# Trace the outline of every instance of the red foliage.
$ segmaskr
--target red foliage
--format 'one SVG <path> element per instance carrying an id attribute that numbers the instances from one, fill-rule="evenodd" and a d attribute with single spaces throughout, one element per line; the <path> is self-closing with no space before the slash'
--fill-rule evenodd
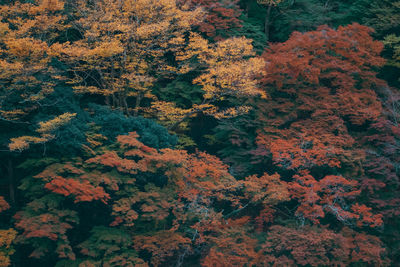
<path id="1" fill-rule="evenodd" d="M 214 37 L 218 35 L 218 31 L 225 30 L 229 30 L 241 26 L 240 20 L 237 18 L 241 15 L 241 11 L 237 3 L 240 1 L 236 0 L 180 0 L 179 2 L 182 4 L 187 4 L 191 8 L 199 7 L 203 9 L 206 13 L 204 19 L 198 24 L 199 30 L 205 34 L 210 37 Z"/>
<path id="2" fill-rule="evenodd" d="M 382 215 L 380 214 L 375 215 L 371 213 L 372 208 L 370 208 L 364 205 L 355 204 L 351 206 L 352 211 L 357 215 L 355 215 L 357 220 L 357 226 L 362 227 L 360 226 L 366 225 L 370 225 L 371 227 L 375 227 L 380 226 L 383 224 Z"/>
<path id="3" fill-rule="evenodd" d="M 264 229 L 265 231 L 265 225 L 273 222 L 275 213 L 275 211 L 274 209 L 270 207 L 267 207 L 262 210 L 261 210 L 259 215 L 258 216 L 254 218 L 255 226 L 255 230 L 259 232 L 262 232 Z"/>

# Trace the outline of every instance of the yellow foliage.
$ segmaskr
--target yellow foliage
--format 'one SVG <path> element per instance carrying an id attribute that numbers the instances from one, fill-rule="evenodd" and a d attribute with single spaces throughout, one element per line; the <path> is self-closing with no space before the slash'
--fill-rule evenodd
<path id="1" fill-rule="evenodd" d="M 159 77 L 166 77 L 177 71 L 175 67 L 170 65 L 165 58 L 166 53 L 175 53 L 182 50 L 186 42 L 185 34 L 191 31 L 192 22 L 200 19 L 202 12 L 198 10 L 190 11 L 178 8 L 175 1 L 165 0 L 129 0 L 125 1 L 113 0 L 97 0 L 95 5 L 88 4 L 87 0 L 78 0 L 74 11 L 77 18 L 77 24 L 81 28 L 84 35 L 84 39 L 71 43 L 55 44 L 50 48 L 63 61 L 74 66 L 76 76 L 67 82 L 74 85 L 75 92 L 82 93 L 99 94 L 110 98 L 114 107 L 123 108 L 128 115 L 133 109 L 136 113 L 140 109 L 142 98 L 155 99 L 150 90 L 155 81 L 154 72 L 157 71 Z M 136 97 L 135 107 L 128 107 L 127 97 Z M 89 75 L 94 82 L 87 84 L 86 80 Z"/>
<path id="2" fill-rule="evenodd" d="M 52 42 L 63 30 L 67 28 L 65 21 L 66 17 L 62 13 L 64 6 L 64 1 L 60 0 L 39 0 L 37 1 L 12 1 L 8 4 L 0 5 L 0 83 L 7 86 L 4 87 L 6 91 L 3 95 L 2 103 L 7 103 L 7 108 L 0 104 L 0 111 L 2 119 L 17 121 L 23 121 L 26 115 L 38 109 L 41 105 L 40 101 L 44 99 L 53 92 L 54 83 L 44 81 L 49 80 L 56 70 L 49 65 L 51 58 L 59 52 L 50 49 L 48 44 Z M 26 142 L 19 142 L 18 148 L 26 147 Z"/>
<path id="3" fill-rule="evenodd" d="M 53 119 L 45 122 L 40 122 L 39 124 L 40 128 L 36 130 L 37 132 L 42 134 L 49 133 L 55 130 L 69 122 L 76 116 L 76 113 L 65 113 Z"/>
<path id="4" fill-rule="evenodd" d="M 100 44 L 96 47 L 94 49 L 88 50 L 86 56 L 89 57 L 101 57 L 105 58 L 114 56 L 119 54 L 123 52 L 124 50 L 123 45 L 120 41 L 116 40 L 113 40 L 108 42 L 104 42 Z"/>
<path id="5" fill-rule="evenodd" d="M 36 144 L 39 143 L 43 143 L 49 140 L 47 139 L 42 137 L 26 136 L 20 136 L 22 137 L 12 138 L 11 139 L 11 143 L 7 146 L 9 146 L 10 151 L 20 151 L 20 152 L 29 148 L 31 142 Z"/>
<path id="6" fill-rule="evenodd" d="M 264 74 L 264 70 L 265 64 L 263 59 L 254 57 L 255 53 L 251 44 L 251 40 L 247 39 L 243 37 L 239 38 L 232 38 L 219 42 L 214 45 L 210 44 L 198 34 L 193 33 L 190 37 L 189 43 L 184 52 L 177 53 L 177 59 L 181 61 L 185 61 L 196 56 L 206 67 L 206 71 L 194 80 L 193 83 L 201 85 L 205 92 L 204 98 L 214 101 L 228 95 L 239 96 L 254 96 L 259 95 L 266 97 L 265 92 L 258 87 L 258 82 L 256 78 Z M 187 64 L 181 70 L 190 71 L 193 67 Z"/>
<path id="7" fill-rule="evenodd" d="M 226 39 L 215 44 L 211 44 L 205 39 L 198 34 L 190 33 L 189 42 L 185 49 L 176 53 L 176 59 L 181 62 L 180 72 L 185 73 L 198 68 L 203 72 L 198 77 L 193 80 L 193 83 L 201 85 L 204 92 L 203 98 L 204 100 L 201 105 L 194 105 L 188 109 L 183 109 L 177 108 L 173 103 L 160 102 L 154 103 L 152 107 L 156 110 L 161 121 L 166 121 L 170 124 L 176 125 L 179 121 L 199 112 L 213 116 L 218 119 L 227 118 L 243 114 L 248 112 L 250 108 L 245 106 L 238 106 L 229 108 L 225 110 L 219 110 L 215 105 L 216 102 L 223 100 L 227 97 L 231 96 L 236 97 L 246 97 L 261 96 L 263 99 L 267 97 L 265 92 L 259 88 L 259 83 L 258 78 L 264 74 L 265 64 L 264 60 L 255 56 L 251 43 L 252 41 L 243 37 Z M 193 63 L 193 59 L 197 59 L 199 63 Z"/>
<path id="8" fill-rule="evenodd" d="M 42 135 L 40 137 L 30 136 L 23 136 L 15 138 L 11 138 L 11 143 L 7 146 L 9 146 L 10 151 L 22 151 L 28 149 L 31 143 L 37 144 L 40 143 L 44 143 L 54 138 L 53 132 L 62 126 L 66 124 L 72 120 L 76 115 L 76 113 L 65 113 L 53 119 L 48 121 L 39 123 L 39 127 L 36 131 Z"/>
<path id="9" fill-rule="evenodd" d="M 250 111 L 251 107 L 245 106 L 238 106 L 240 107 L 230 108 L 210 114 L 211 115 L 218 119 L 230 118 L 235 117 L 239 115 L 246 114 Z"/>
<path id="10" fill-rule="evenodd" d="M 0 230 L 0 267 L 5 267 L 10 266 L 11 262 L 9 256 L 13 254 L 15 252 L 14 251 L 11 246 L 13 241 L 16 237 L 17 233 L 14 229 L 11 228 L 7 230 Z"/>
<path id="11" fill-rule="evenodd" d="M 10 248 L 12 242 L 15 238 L 17 233 L 14 229 L 11 228 L 7 230 L 0 230 L 0 248 Z"/>
<path id="12" fill-rule="evenodd" d="M 282 2 L 284 0 L 257 0 L 257 3 L 264 5 L 271 6 L 275 6 Z"/>
<path id="13" fill-rule="evenodd" d="M 35 39 L 31 38 L 11 39 L 11 38 L 5 41 L 8 51 L 8 53 L 13 55 L 17 57 L 24 58 L 29 57 L 29 60 L 43 58 L 44 54 L 46 51 L 48 47 L 46 43 Z"/>
<path id="14" fill-rule="evenodd" d="M 0 111 L 2 117 L 3 117 L 8 120 L 14 120 L 18 119 L 18 117 L 25 114 L 24 110 L 16 109 L 15 110 L 7 111 Z"/>
<path id="15" fill-rule="evenodd" d="M 33 15 L 39 14 L 45 12 L 52 12 L 59 11 L 63 10 L 64 6 L 64 2 L 63 1 L 55 0 L 41 0 L 38 6 L 32 6 L 29 11 L 30 14 Z"/>
<path id="16" fill-rule="evenodd" d="M 187 116 L 194 114 L 193 109 L 184 109 L 177 107 L 176 107 L 175 103 L 162 101 L 156 101 L 152 103 L 152 107 L 157 113 L 158 118 L 163 122 L 166 122 L 170 124 L 173 124 L 182 120 Z"/>

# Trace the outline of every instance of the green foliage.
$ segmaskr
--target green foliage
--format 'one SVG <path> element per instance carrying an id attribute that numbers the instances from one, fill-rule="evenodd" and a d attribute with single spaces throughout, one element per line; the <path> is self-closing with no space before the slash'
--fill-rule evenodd
<path id="1" fill-rule="evenodd" d="M 251 174 L 260 173 L 260 170 L 258 164 L 261 162 L 252 162 L 252 152 L 256 147 L 255 142 L 256 136 L 257 122 L 254 118 L 254 113 L 241 116 L 233 120 L 229 120 L 222 122 L 214 129 L 214 133 L 208 138 L 210 147 L 214 148 L 218 148 L 217 154 L 226 162 L 230 164 L 230 173 L 236 177 L 244 177 Z M 266 166 L 262 165 L 261 173 L 265 170 Z"/>
<path id="2" fill-rule="evenodd" d="M 357 7 L 357 11 L 354 15 L 360 17 L 361 22 L 375 29 L 376 31 L 376 36 L 380 39 L 389 34 L 397 34 L 400 30 L 400 1 L 396 0 L 374 0 L 370 1 L 364 0 L 357 0 L 354 5 Z"/>
<path id="3" fill-rule="evenodd" d="M 261 54 L 267 45 L 266 37 L 264 31 L 263 27 L 264 27 L 262 21 L 256 18 L 243 15 L 240 18 L 242 22 L 242 27 L 232 30 L 232 36 L 244 36 L 248 39 L 249 39 L 253 40 L 252 44 L 255 50 L 258 54 Z"/>
<path id="4" fill-rule="evenodd" d="M 326 24 L 332 27 L 336 27 L 340 25 L 344 25 L 354 21 L 349 18 L 352 13 L 352 6 L 349 1 L 337 0 L 330 1 L 314 0 L 297 0 L 295 1 L 287 0 L 282 2 L 274 12 L 273 16 L 275 18 L 272 25 L 271 34 L 272 41 L 285 41 L 293 31 L 298 31 L 303 32 L 315 30 L 318 26 Z"/>
<path id="5" fill-rule="evenodd" d="M 400 36 L 397 36 L 393 34 L 389 34 L 391 35 L 386 36 L 384 40 L 384 45 L 385 43 L 388 54 L 392 57 L 388 59 L 387 65 L 395 69 L 393 70 L 394 74 L 389 78 L 395 79 L 397 76 L 397 84 L 400 85 Z"/>
<path id="6" fill-rule="evenodd" d="M 132 239 L 127 232 L 121 229 L 101 226 L 96 226 L 91 230 L 91 234 L 89 238 L 79 245 L 80 253 L 90 259 L 82 260 L 82 264 L 92 264 L 95 266 L 101 266 L 105 265 L 110 266 L 136 266 L 136 264 L 144 264 L 143 260 L 139 259 L 136 252 L 132 249 L 133 245 Z"/>
<path id="7" fill-rule="evenodd" d="M 158 148 L 170 147 L 176 144 L 177 140 L 176 136 L 170 135 L 166 129 L 152 120 L 141 117 L 128 117 L 121 112 L 116 110 L 112 112 L 108 107 L 92 104 L 89 107 L 91 115 L 89 122 L 92 122 L 101 127 L 99 133 L 112 140 L 118 135 L 125 134 L 129 132 L 136 131 L 140 134 L 140 140 L 147 145 Z"/>
<path id="8" fill-rule="evenodd" d="M 201 104 L 203 92 L 200 86 L 192 84 L 189 79 L 180 78 L 182 79 L 176 79 L 169 83 L 164 87 L 160 87 L 155 90 L 157 95 L 162 101 L 175 102 L 178 107 L 183 108 L 189 108 L 195 104 Z"/>
<path id="9" fill-rule="evenodd" d="M 30 256 L 34 258 L 39 258 L 43 257 L 50 258 L 56 253 L 62 258 L 66 258 L 75 259 L 75 255 L 72 250 L 67 235 L 67 230 L 72 228 L 72 225 L 79 223 L 79 219 L 76 212 L 68 209 L 64 209 L 62 204 L 63 200 L 62 196 L 51 194 L 32 200 L 25 208 L 17 213 L 14 217 L 16 221 L 15 225 L 17 229 L 22 231 L 22 234 L 17 237 L 16 241 L 20 244 L 29 244 L 35 249 L 31 252 Z"/>

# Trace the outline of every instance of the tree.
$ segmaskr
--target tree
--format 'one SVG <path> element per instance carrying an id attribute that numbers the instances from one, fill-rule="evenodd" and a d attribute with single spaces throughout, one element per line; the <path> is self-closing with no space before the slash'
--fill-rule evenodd
<path id="1" fill-rule="evenodd" d="M 12 243 L 16 237 L 17 233 L 14 229 L 11 228 L 7 230 L 0 230 L 0 266 L 2 267 L 6 267 L 11 265 L 10 257 L 15 251 L 13 248 Z"/>
<path id="2" fill-rule="evenodd" d="M 206 217 L 205 213 L 214 212 L 210 206 L 213 202 L 232 198 L 232 207 L 238 204 L 229 194 L 225 197 L 224 192 L 236 184 L 236 180 L 229 174 L 225 165 L 215 157 L 204 153 L 189 154 L 185 151 L 165 148 L 159 150 L 145 145 L 138 140 L 138 135 L 133 133 L 117 136 L 117 144 L 108 147 L 92 144 L 95 155 L 85 160 L 78 158 L 50 165 L 37 175 L 25 179 L 21 187 L 31 197 L 31 201 L 14 216 L 16 228 L 23 232 L 17 237 L 17 243 L 31 245 L 34 250 L 29 256 L 39 258 L 46 262 L 65 263 L 76 261 L 94 264 L 101 261 L 117 264 L 127 264 L 131 260 L 145 266 L 145 261 L 158 266 L 167 260 L 178 260 L 190 252 L 197 235 L 191 236 L 192 226 Z M 119 239 L 123 231 L 129 232 L 137 252 L 145 250 L 153 255 L 149 258 L 140 259 L 135 251 L 131 251 L 129 240 Z M 88 225 L 91 229 L 95 224 L 104 226 L 92 228 L 92 235 L 83 237 L 74 235 Z M 119 250 L 112 248 L 109 240 L 114 240 L 122 245 Z M 90 218 L 85 217 L 86 209 L 92 210 Z M 105 229 L 109 229 L 104 237 Z"/>
<path id="3" fill-rule="evenodd" d="M 256 239 L 246 235 L 246 224 L 249 218 L 244 217 L 236 220 L 221 221 L 213 222 L 204 225 L 201 229 L 201 231 L 208 231 L 207 235 L 204 235 L 204 239 L 210 247 L 207 252 L 201 263 L 201 266 L 211 267 L 212 266 L 225 266 L 229 265 L 238 266 L 250 266 L 256 262 L 257 256 L 255 249 L 257 243 Z"/>
<path id="4" fill-rule="evenodd" d="M 13 138 L 11 138 L 11 143 L 7 146 L 9 146 L 10 151 L 15 151 L 17 150 L 21 152 L 29 147 L 30 143 L 35 143 L 35 144 L 47 142 L 55 138 L 55 133 L 60 127 L 64 126 L 70 122 L 76 115 L 76 113 L 70 114 L 72 113 L 65 113 L 53 119 L 45 122 L 39 122 L 39 128 L 35 131 L 41 135 L 40 137 L 32 136 L 24 136 Z"/>
<path id="5" fill-rule="evenodd" d="M 12 243 L 16 237 L 17 233 L 14 229 L 11 228 L 6 230 L 0 229 L 0 267 L 6 267 L 11 265 L 10 257 L 15 251 L 12 245 Z M 6 202 L 2 196 L 0 196 L 0 213 L 10 208 L 9 204 Z"/>
<path id="6" fill-rule="evenodd" d="M 260 133 L 257 141 L 260 147 L 267 147 L 271 153 L 275 162 L 288 169 L 309 168 L 314 166 L 327 165 L 331 167 L 339 167 L 341 162 L 354 162 L 363 157 L 362 152 L 352 147 L 356 141 L 348 130 L 376 121 L 382 113 L 382 107 L 374 89 L 385 85 L 383 81 L 375 77 L 374 68 L 383 65 L 384 61 L 379 55 L 383 48 L 381 43 L 373 40 L 369 35 L 371 29 L 357 24 L 353 24 L 346 27 L 339 27 L 337 31 L 322 26 L 318 31 L 303 33 L 293 33 L 292 37 L 285 43 L 271 45 L 264 55 L 267 64 L 266 75 L 263 81 L 266 86 L 270 90 L 271 100 L 259 104 L 259 119 L 267 125 Z M 264 114 L 270 115 L 265 118 Z"/>
<path id="7" fill-rule="evenodd" d="M 223 110 L 219 110 L 217 104 L 225 99 L 230 97 L 245 98 L 260 95 L 265 98 L 265 94 L 258 88 L 258 82 L 256 78 L 263 73 L 262 69 L 264 65 L 261 59 L 253 56 L 255 55 L 250 40 L 243 38 L 232 38 L 221 41 L 215 44 L 210 44 L 198 34 L 193 33 L 190 37 L 189 44 L 184 51 L 178 53 L 177 59 L 182 62 L 182 71 L 185 72 L 200 70 L 200 75 L 193 80 L 193 84 L 199 84 L 204 92 L 203 96 L 203 100 L 201 104 L 195 104 L 189 109 L 184 109 L 177 107 L 174 103 L 158 102 L 153 103 L 153 107 L 160 112 L 161 120 L 166 121 L 172 124 L 172 129 L 176 128 L 185 119 L 201 112 L 219 118 L 223 118 L 235 116 L 241 113 L 245 113 L 250 109 L 245 106 L 230 107 Z M 194 62 L 195 59 L 199 60 Z"/>
<path id="8" fill-rule="evenodd" d="M 69 27 L 66 24 L 66 17 L 64 13 L 64 2 L 56 0 L 46 0 L 35 3 L 28 3 L 16 2 L 10 5 L 1 5 L 1 21 L 0 41 L 2 48 L 0 51 L 2 58 L 0 62 L 1 74 L 0 78 L 1 84 L 1 101 L 0 99 L 1 120 L 14 123 L 29 124 L 31 114 L 41 108 L 41 106 L 49 104 L 48 98 L 54 91 L 60 73 L 52 64 L 52 58 L 56 55 L 55 51 L 51 49 L 51 44 L 57 40 L 59 33 Z"/>
<path id="9" fill-rule="evenodd" d="M 148 266 L 143 260 L 139 258 L 137 254 L 132 248 L 133 243 L 128 233 L 121 229 L 111 228 L 112 227 L 96 226 L 91 231 L 91 235 L 89 238 L 79 245 L 82 254 L 90 259 L 84 260 L 79 264 L 85 265 L 100 266 L 102 265 L 115 266 L 143 266 L 141 267 Z"/>
<path id="10" fill-rule="evenodd" d="M 332 213 L 337 219 L 345 224 L 351 224 L 355 221 L 359 227 L 366 225 L 372 227 L 377 227 L 383 225 L 382 214 L 374 215 L 370 212 L 371 208 L 366 207 L 365 205 L 353 204 L 350 209 L 345 199 L 351 199 L 359 195 L 360 191 L 356 188 L 358 182 L 349 180 L 339 176 L 328 175 L 317 182 L 307 171 L 303 171 L 300 175 L 294 175 L 295 181 L 290 183 L 289 188 L 293 198 L 299 200 L 300 206 L 297 208 L 296 215 L 301 217 L 303 225 L 305 218 L 319 224 L 319 218 L 325 217 L 325 213 Z"/>
<path id="11" fill-rule="evenodd" d="M 191 8 L 201 7 L 205 13 L 206 13 L 202 20 L 197 23 L 199 31 L 203 33 L 208 37 L 219 39 L 222 37 L 226 36 L 226 31 L 230 31 L 233 29 L 241 27 L 241 22 L 239 18 L 241 11 L 237 3 L 240 1 L 236 0 L 217 0 L 219 1 L 211 0 L 180 0 L 181 5 L 187 5 Z"/>
<path id="12" fill-rule="evenodd" d="M 14 217 L 16 221 L 15 226 L 17 230 L 22 230 L 22 234 L 17 237 L 16 241 L 21 244 L 28 244 L 32 245 L 34 249 L 29 256 L 34 258 L 51 257 L 54 252 L 61 258 L 67 258 L 73 260 L 76 258 L 69 241 L 67 234 L 67 230 L 73 228 L 73 225 L 78 223 L 79 220 L 75 211 L 62 208 L 62 197 L 53 195 L 44 195 L 43 197 L 33 200 L 22 210 L 16 213 Z"/>
<path id="13" fill-rule="evenodd" d="M 257 3 L 267 6 L 267 13 L 265 17 L 264 30 L 266 37 L 267 42 L 269 40 L 271 19 L 271 11 L 272 7 L 276 6 L 284 0 L 257 0 Z"/>
<path id="14" fill-rule="evenodd" d="M 60 60 L 67 63 L 74 75 L 68 82 L 72 84 L 76 94 L 91 94 L 103 96 L 108 105 L 122 110 L 127 114 L 137 115 L 140 110 L 143 98 L 154 99 L 151 88 L 156 80 L 164 77 L 168 77 L 177 70 L 168 57 L 181 50 L 185 44 L 185 34 L 190 31 L 191 24 L 199 18 L 199 10 L 190 11 L 179 9 L 174 1 L 156 1 L 146 0 L 121 2 L 112 0 L 103 0 L 95 4 L 84 1 L 77 1 L 73 10 L 76 18 L 75 25 L 82 35 L 82 39 L 62 44 L 54 44 L 52 48 L 60 52 Z M 128 97 L 136 99 L 132 109 L 128 101 Z"/>
<path id="15" fill-rule="evenodd" d="M 369 264 L 374 264 L 378 266 L 389 266 L 385 258 L 384 250 L 381 246 L 381 242 L 374 237 L 369 235 L 356 233 L 348 228 L 339 233 L 335 233 L 330 230 L 322 228 L 307 227 L 300 229 L 275 225 L 270 228 L 266 241 L 262 246 L 260 253 L 262 255 L 260 264 L 267 263 L 277 265 L 285 264 L 296 265 L 308 265 L 313 266 L 328 265 L 347 266 L 352 263 Z M 360 242 L 362 239 L 365 243 Z"/>
<path id="16" fill-rule="evenodd" d="M 390 49 L 392 54 L 392 58 L 388 60 L 388 65 L 396 68 L 397 70 L 397 72 L 400 68 L 400 37 L 397 36 L 393 34 L 389 34 L 391 35 L 386 36 L 384 40 L 384 45 L 385 43 L 386 47 Z M 399 81 L 400 81 L 400 77 L 397 77 Z"/>

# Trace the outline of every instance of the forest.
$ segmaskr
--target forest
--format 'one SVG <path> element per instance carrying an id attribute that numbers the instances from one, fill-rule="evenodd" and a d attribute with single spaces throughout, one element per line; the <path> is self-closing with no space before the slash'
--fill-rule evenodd
<path id="1" fill-rule="evenodd" d="M 140 267 L 174 266 L 178 267 L 343 266 L 400 266 L 400 0 L 0 0 L 0 267 Z"/>

